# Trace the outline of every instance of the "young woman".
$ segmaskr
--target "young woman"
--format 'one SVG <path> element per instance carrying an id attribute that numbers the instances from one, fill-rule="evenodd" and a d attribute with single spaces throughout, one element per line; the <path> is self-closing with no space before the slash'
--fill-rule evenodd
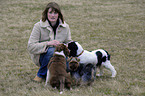
<path id="1" fill-rule="evenodd" d="M 40 67 L 36 76 L 33 80 L 36 81 L 40 82 L 46 77 L 47 71 L 47 65 L 50 59 L 53 55 L 55 48 L 56 45 L 60 43 L 65 43 L 65 44 L 71 41 L 71 34 L 69 26 L 67 23 L 65 23 L 64 19 L 59 6 L 58 4 L 54 2 L 49 2 L 51 3 L 48 3 L 45 9 L 42 14 L 42 19 L 34 25 L 33 29 L 28 42 L 28 50 L 30 54 L 31 58 L 36 65 Z"/>

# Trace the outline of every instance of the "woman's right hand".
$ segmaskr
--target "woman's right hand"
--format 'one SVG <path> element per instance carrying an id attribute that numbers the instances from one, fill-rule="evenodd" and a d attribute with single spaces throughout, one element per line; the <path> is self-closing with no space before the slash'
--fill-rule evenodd
<path id="1" fill-rule="evenodd" d="M 60 42 L 56 40 L 51 40 L 53 41 L 48 41 L 48 45 L 52 45 L 57 46 L 59 43 L 60 45 Z"/>

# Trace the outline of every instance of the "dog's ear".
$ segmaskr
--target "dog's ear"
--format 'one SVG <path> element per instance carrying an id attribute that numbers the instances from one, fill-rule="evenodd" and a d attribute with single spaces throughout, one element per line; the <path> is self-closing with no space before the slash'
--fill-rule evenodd
<path id="1" fill-rule="evenodd" d="M 75 41 L 73 42 L 68 43 L 68 48 L 70 51 L 70 56 L 76 57 L 77 55 L 78 46 L 76 45 Z"/>
<path id="2" fill-rule="evenodd" d="M 70 62 L 73 57 L 69 57 L 67 60 L 67 62 Z"/>
<path id="3" fill-rule="evenodd" d="M 67 49 L 66 45 L 63 44 L 63 51 L 66 57 L 67 56 L 68 57 L 70 53 L 68 47 Z"/>
<path id="4" fill-rule="evenodd" d="M 90 70 L 94 67 L 94 65 L 90 63 L 86 65 L 85 68 L 85 69 Z"/>
<path id="5" fill-rule="evenodd" d="M 78 63 L 79 61 L 80 63 L 80 59 L 76 57 L 75 57 Z"/>
<path id="6" fill-rule="evenodd" d="M 58 46 L 57 44 L 55 51 L 60 52 L 63 50 L 63 44 L 59 44 Z"/>

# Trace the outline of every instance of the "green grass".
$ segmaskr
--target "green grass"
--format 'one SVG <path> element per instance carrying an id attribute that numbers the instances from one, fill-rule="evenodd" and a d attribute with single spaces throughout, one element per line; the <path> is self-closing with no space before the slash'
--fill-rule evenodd
<path id="1" fill-rule="evenodd" d="M 73 40 L 78 41 L 82 45 L 84 49 L 91 51 L 97 49 L 102 48 L 108 51 L 111 55 L 111 62 L 114 66 L 118 73 L 115 78 L 110 78 L 111 74 L 109 70 L 105 70 L 104 76 L 97 78 L 94 83 L 90 86 L 74 87 L 72 91 L 65 90 L 62 96 L 145 96 L 145 61 L 145 21 L 145 0 L 51 0 L 58 3 L 61 7 L 65 20 L 70 26 Z M 39 83 L 33 82 L 32 80 L 35 76 L 37 72 L 38 67 L 34 65 L 28 53 L 27 48 L 27 43 L 33 27 L 35 23 L 41 19 L 41 14 L 43 10 L 48 2 L 47 0 L 1 0 L 0 3 L 0 67 L 0 96 L 59 96 L 58 90 L 53 90 L 50 86 L 44 87 L 45 82 Z"/>

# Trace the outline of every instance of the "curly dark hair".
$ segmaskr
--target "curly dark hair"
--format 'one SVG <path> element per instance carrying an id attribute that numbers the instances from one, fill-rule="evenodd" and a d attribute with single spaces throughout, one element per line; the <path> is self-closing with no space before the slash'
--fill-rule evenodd
<path id="1" fill-rule="evenodd" d="M 58 19 L 59 17 L 62 21 L 62 23 L 64 23 L 64 19 L 59 6 L 58 4 L 54 2 L 49 2 L 51 3 L 48 3 L 42 14 L 42 20 L 44 23 L 47 19 L 48 21 L 47 15 L 49 8 L 52 8 L 52 11 L 55 11 L 59 14 Z"/>

